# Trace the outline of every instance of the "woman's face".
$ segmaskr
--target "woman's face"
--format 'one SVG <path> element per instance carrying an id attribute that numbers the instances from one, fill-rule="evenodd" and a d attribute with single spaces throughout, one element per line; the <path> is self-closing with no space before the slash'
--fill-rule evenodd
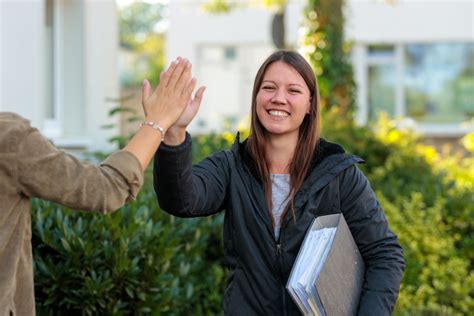
<path id="1" fill-rule="evenodd" d="M 299 128 L 302 123 L 305 116 L 310 111 L 310 92 L 302 76 L 291 66 L 281 61 L 277 61 L 269 65 L 265 73 L 260 87 L 256 97 L 256 111 L 258 119 L 265 129 L 267 133 L 271 135 L 298 134 Z"/>

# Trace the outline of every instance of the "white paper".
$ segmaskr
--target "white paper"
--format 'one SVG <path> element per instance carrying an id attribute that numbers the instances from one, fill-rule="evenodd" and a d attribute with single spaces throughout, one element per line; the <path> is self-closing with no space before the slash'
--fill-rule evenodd
<path id="1" fill-rule="evenodd" d="M 324 264 L 336 232 L 336 227 L 310 230 L 304 241 L 294 265 L 292 274 L 288 283 L 288 288 L 297 298 L 298 304 L 303 311 L 305 315 L 320 315 L 319 307 L 317 308 L 319 300 L 316 296 L 317 294 L 314 287 L 314 284 Z"/>

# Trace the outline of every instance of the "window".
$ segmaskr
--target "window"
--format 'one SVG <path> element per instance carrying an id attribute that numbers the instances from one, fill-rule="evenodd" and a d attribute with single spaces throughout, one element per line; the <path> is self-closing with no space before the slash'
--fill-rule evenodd
<path id="1" fill-rule="evenodd" d="M 371 65 L 368 70 L 369 86 L 369 102 L 370 106 L 369 111 L 369 120 L 376 120 L 378 116 L 382 111 L 393 117 L 395 116 L 395 66 L 388 64 L 390 65 Z"/>
<path id="2" fill-rule="evenodd" d="M 378 116 L 382 111 L 388 114 L 392 117 L 396 115 L 396 96 L 395 92 L 396 84 L 395 49 L 393 45 L 373 45 L 368 47 L 368 103 L 370 104 L 368 114 L 370 120 L 376 120 Z"/>
<path id="3" fill-rule="evenodd" d="M 226 47 L 224 50 L 224 55 L 226 60 L 231 61 L 235 60 L 237 56 L 236 48 L 234 47 Z"/>
<path id="4" fill-rule="evenodd" d="M 474 116 L 474 44 L 415 44 L 406 46 L 404 55 L 405 67 L 404 87 L 405 91 L 405 101 L 407 109 L 407 115 L 421 122 L 459 122 L 467 120 Z"/>
<path id="5" fill-rule="evenodd" d="M 394 46 L 392 45 L 381 44 L 379 45 L 373 45 L 369 46 L 368 53 L 371 58 L 383 57 L 388 58 L 393 58 L 394 56 Z"/>
<path id="6" fill-rule="evenodd" d="M 201 57 L 205 62 L 220 64 L 228 62 L 229 63 L 234 62 L 237 58 L 237 49 L 232 46 L 205 46 L 200 51 Z"/>
<path id="7" fill-rule="evenodd" d="M 365 104 L 367 116 L 362 121 L 375 120 L 380 112 L 385 112 L 392 117 L 401 116 L 413 118 L 417 123 L 450 124 L 458 124 L 474 118 L 474 43 L 429 43 L 423 44 L 412 43 L 408 44 L 388 45 L 366 45 L 365 56 L 359 63 L 365 74 L 359 85 L 367 91 L 361 104 Z"/>

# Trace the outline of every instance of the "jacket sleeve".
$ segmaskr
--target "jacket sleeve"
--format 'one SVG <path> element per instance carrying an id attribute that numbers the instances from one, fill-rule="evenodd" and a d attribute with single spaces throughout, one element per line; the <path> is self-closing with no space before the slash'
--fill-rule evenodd
<path id="1" fill-rule="evenodd" d="M 383 211 L 366 177 L 355 165 L 344 171 L 340 180 L 341 208 L 355 240 L 363 257 L 366 267 L 366 273 L 360 300 L 358 315 L 391 315 L 396 302 L 405 264 L 402 249 L 398 242 L 398 238 L 390 229 Z"/>
<path id="2" fill-rule="evenodd" d="M 205 159 L 198 164 L 192 166 L 192 143 L 190 135 L 186 132 L 186 138 L 183 144 L 176 146 L 169 146 L 162 143 L 154 158 L 154 187 L 160 207 L 167 212 L 178 217 L 195 217 L 211 215 L 220 211 L 225 208 L 227 192 L 227 186 L 229 179 L 229 165 L 225 152 L 220 152 Z"/>
<path id="3" fill-rule="evenodd" d="M 18 190 L 23 194 L 29 197 L 35 197 L 58 203 L 70 208 L 82 210 L 98 211 L 106 213 L 116 210 L 135 197 L 143 183 L 143 172 L 139 162 L 131 153 L 120 151 L 112 154 L 98 166 L 90 163 L 81 161 L 63 151 L 56 148 L 35 129 L 31 127 L 26 123 L 20 123 L 24 124 L 23 131 L 18 139 L 18 147 L 15 160 L 15 173 Z"/>

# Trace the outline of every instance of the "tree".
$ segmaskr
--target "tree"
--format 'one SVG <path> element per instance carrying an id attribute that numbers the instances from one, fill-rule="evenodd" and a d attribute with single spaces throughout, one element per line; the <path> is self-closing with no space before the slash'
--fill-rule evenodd
<path id="1" fill-rule="evenodd" d="M 353 73 L 352 66 L 349 61 L 349 46 L 344 41 L 344 20 L 343 11 L 344 0 L 309 0 L 304 13 L 305 16 L 304 25 L 306 32 L 302 43 L 304 51 L 313 66 L 318 79 L 319 87 L 321 96 L 322 106 L 327 109 L 337 107 L 346 118 L 348 114 L 352 118 L 355 100 L 355 83 L 353 79 Z"/>

